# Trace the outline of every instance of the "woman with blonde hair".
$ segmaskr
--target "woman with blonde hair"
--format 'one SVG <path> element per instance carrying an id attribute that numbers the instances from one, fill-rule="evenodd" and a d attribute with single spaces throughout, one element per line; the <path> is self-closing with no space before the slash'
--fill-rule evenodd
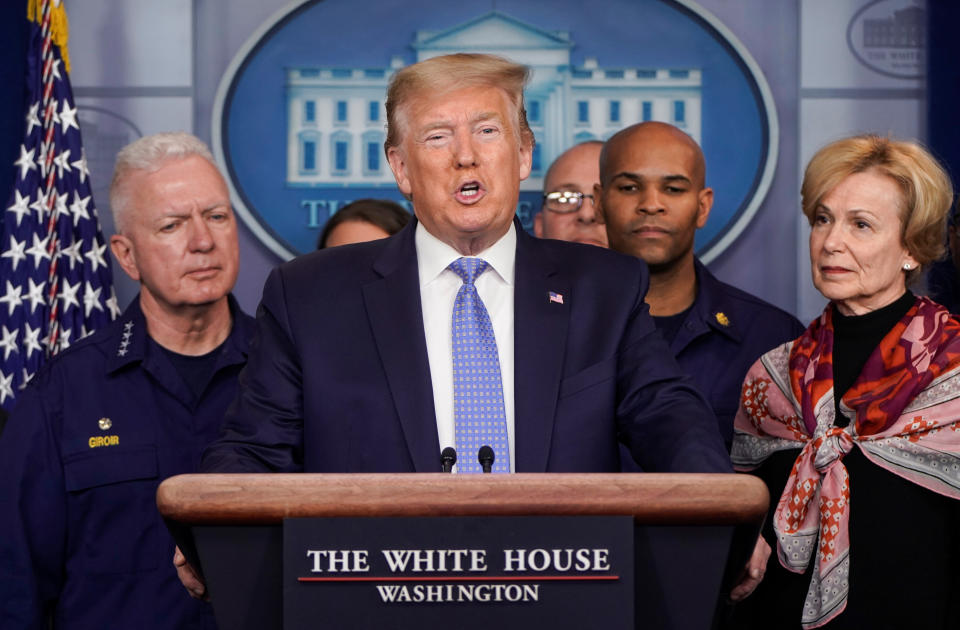
<path id="1" fill-rule="evenodd" d="M 821 149 L 808 164 L 802 187 L 803 210 L 810 222 L 810 259 L 814 285 L 831 303 L 798 339 L 764 354 L 747 374 L 736 420 L 732 458 L 737 469 L 754 472 L 767 482 L 774 505 L 764 536 L 778 554 L 769 561 L 765 580 L 742 606 L 737 627 L 776 628 L 957 628 L 956 608 L 960 555 L 960 325 L 943 306 L 908 291 L 907 284 L 943 254 L 943 229 L 953 193 L 950 180 L 936 161 L 919 145 L 876 136 L 861 136 L 839 140 Z"/>

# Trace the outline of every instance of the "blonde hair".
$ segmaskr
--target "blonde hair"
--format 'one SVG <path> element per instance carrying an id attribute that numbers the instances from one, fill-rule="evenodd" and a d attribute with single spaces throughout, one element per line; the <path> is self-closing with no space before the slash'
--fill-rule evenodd
<path id="1" fill-rule="evenodd" d="M 931 154 L 916 142 L 900 141 L 876 135 L 861 135 L 839 140 L 825 146 L 816 153 L 806 168 L 801 189 L 802 210 L 812 226 L 823 198 L 845 178 L 851 175 L 871 170 L 891 178 L 900 188 L 902 195 L 900 210 L 902 244 L 921 266 L 907 273 L 908 281 L 917 277 L 925 266 L 943 256 L 946 220 L 950 210 L 953 193 L 951 180 L 944 169 Z"/>
<path id="2" fill-rule="evenodd" d="M 123 220 L 129 209 L 131 189 L 125 184 L 131 172 L 151 172 L 159 170 L 167 161 L 174 159 L 183 159 L 193 156 L 201 157 L 215 165 L 214 158 L 208 146 L 194 135 L 184 132 L 164 132 L 143 137 L 123 147 L 118 153 L 109 192 L 110 205 L 116 233 L 122 233 Z"/>
<path id="3" fill-rule="evenodd" d="M 459 53 L 431 58 L 399 70 L 391 79 L 388 87 L 386 104 L 387 122 L 387 135 L 384 147 L 386 152 L 400 144 L 404 125 L 404 110 L 408 103 L 419 94 L 433 92 L 446 92 L 469 87 L 482 86 L 496 87 L 504 90 L 517 112 L 517 129 L 520 141 L 532 148 L 535 142 L 533 133 L 529 126 L 524 105 L 523 90 L 529 78 L 529 70 L 525 65 L 516 64 L 498 56 L 483 54 Z"/>

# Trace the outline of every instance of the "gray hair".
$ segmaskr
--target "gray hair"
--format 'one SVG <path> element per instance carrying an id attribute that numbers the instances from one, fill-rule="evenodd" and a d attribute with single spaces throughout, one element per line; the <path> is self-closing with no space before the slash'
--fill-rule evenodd
<path id="1" fill-rule="evenodd" d="M 197 156 L 205 159 L 215 166 L 215 161 L 209 148 L 202 140 L 191 134 L 184 132 L 164 132 L 143 137 L 123 147 L 117 155 L 114 172 L 110 187 L 109 198 L 115 231 L 119 233 L 123 233 L 123 218 L 129 210 L 131 188 L 125 184 L 132 172 L 153 172 L 158 170 L 168 161 Z"/>

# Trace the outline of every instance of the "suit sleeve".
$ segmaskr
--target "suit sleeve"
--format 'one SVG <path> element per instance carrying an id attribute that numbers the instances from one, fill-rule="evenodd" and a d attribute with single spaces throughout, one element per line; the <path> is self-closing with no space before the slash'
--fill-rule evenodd
<path id="1" fill-rule="evenodd" d="M 48 387 L 41 388 L 35 383 L 23 392 L 0 440 L 0 628 L 47 629 L 46 619 L 60 595 L 64 582 L 65 549 L 67 530 L 66 496 L 62 463 L 52 429 L 51 415 L 44 401 L 57 398 L 57 392 Z M 42 372 L 35 379 L 46 381 L 51 374 Z"/>
<path id="2" fill-rule="evenodd" d="M 719 432 L 717 421 L 709 405 L 677 363 L 666 342 L 656 329 L 644 298 L 647 286 L 646 268 L 641 273 L 637 295 L 618 353 L 617 366 L 617 421 L 621 439 L 643 470 L 651 472 L 734 472 Z"/>
<path id="3" fill-rule="evenodd" d="M 201 463 L 201 472 L 300 472 L 303 467 L 303 407 L 301 363 L 288 319 L 287 299 L 281 269 L 275 269 L 268 278 L 257 314 L 256 332 L 252 341 L 247 363 L 239 376 L 238 395 L 226 413 L 220 436 L 205 452 Z"/>

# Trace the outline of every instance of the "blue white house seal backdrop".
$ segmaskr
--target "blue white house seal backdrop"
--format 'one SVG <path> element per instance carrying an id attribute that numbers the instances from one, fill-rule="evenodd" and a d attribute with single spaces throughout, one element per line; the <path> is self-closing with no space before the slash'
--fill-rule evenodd
<path id="1" fill-rule="evenodd" d="M 723 185 L 707 226 L 697 233 L 697 253 L 709 262 L 735 239 L 758 209 L 770 185 L 777 157 L 777 116 L 767 84 L 749 53 L 717 19 L 692 2 L 665 0 L 611 0 L 587 6 L 572 0 L 508 1 L 464 5 L 425 0 L 414 3 L 386 0 L 357 3 L 346 0 L 316 0 L 290 5 L 265 22 L 238 52 L 219 86 L 213 115 L 212 138 L 215 152 L 227 169 L 236 209 L 258 238 L 283 259 L 311 250 L 326 219 L 346 203 L 365 196 L 402 200 L 383 153 L 385 88 L 395 70 L 433 56 L 462 51 L 498 54 L 532 67 L 532 77 L 525 96 L 529 119 L 537 140 L 532 176 L 523 184 L 517 213 L 526 228 L 539 208 L 543 174 L 554 158 L 572 145 L 591 139 L 604 140 L 625 126 L 648 119 L 674 123 L 700 142 L 706 155 L 708 185 Z"/>

